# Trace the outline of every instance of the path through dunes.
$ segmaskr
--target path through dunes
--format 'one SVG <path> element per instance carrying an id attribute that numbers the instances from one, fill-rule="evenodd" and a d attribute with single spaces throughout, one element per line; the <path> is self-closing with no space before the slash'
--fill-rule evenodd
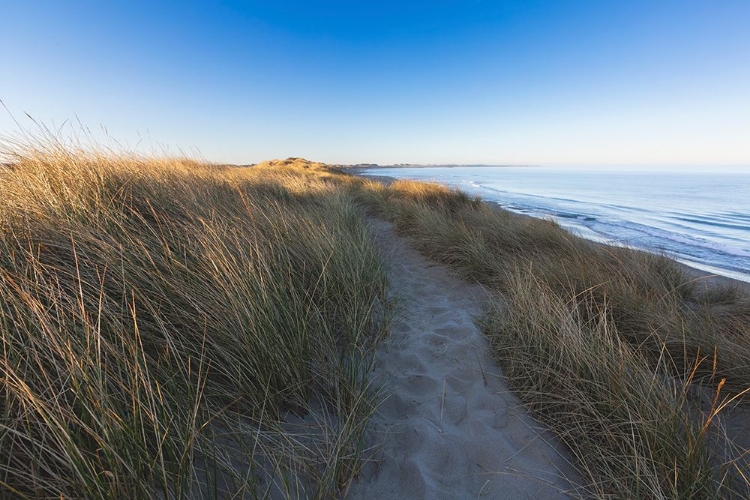
<path id="1" fill-rule="evenodd" d="M 405 240 L 395 235 L 388 223 L 377 220 L 372 222 L 373 233 L 387 264 L 397 308 L 390 337 L 384 342 L 376 356 L 375 380 L 384 381 L 387 397 L 370 423 L 369 445 L 383 443 L 374 461 L 366 465 L 359 480 L 350 487 L 347 499 L 448 499 L 513 498 L 557 499 L 569 498 L 564 492 L 573 490 L 572 483 L 580 483 L 565 451 L 525 410 L 518 399 L 508 390 L 504 376 L 490 356 L 488 343 L 472 321 L 481 313 L 486 296 L 481 286 L 468 284 L 413 250 Z"/>

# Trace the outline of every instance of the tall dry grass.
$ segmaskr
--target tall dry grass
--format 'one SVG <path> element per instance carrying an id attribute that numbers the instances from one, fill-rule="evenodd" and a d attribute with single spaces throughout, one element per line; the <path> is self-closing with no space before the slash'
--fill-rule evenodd
<path id="1" fill-rule="evenodd" d="M 607 247 L 580 239 L 551 222 L 520 216 L 485 204 L 460 192 L 436 184 L 408 181 L 380 182 L 362 181 L 354 188 L 360 200 L 378 215 L 387 218 L 426 255 L 450 265 L 496 292 L 495 305 L 481 323 L 498 360 L 521 398 L 569 446 L 589 482 L 592 495 L 599 498 L 746 498 L 750 491 L 750 451 L 736 447 L 725 439 L 721 421 L 750 388 L 750 295 L 742 288 L 721 285 L 705 286 L 668 258 L 624 248 Z"/>
<path id="2" fill-rule="evenodd" d="M 79 149 L 44 136 L 41 140 L 3 144 L 0 185 L 0 488 L 7 497 L 129 498 L 166 497 L 332 498 L 357 472 L 365 421 L 374 408 L 367 382 L 371 352 L 383 329 L 385 278 L 356 204 L 318 165 L 293 163 L 244 168 L 216 167 L 186 160 L 157 159 Z"/>

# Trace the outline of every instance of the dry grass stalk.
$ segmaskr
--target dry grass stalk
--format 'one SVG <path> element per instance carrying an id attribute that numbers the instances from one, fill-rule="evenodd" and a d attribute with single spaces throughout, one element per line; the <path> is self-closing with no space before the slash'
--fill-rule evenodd
<path id="1" fill-rule="evenodd" d="M 367 381 L 371 351 L 378 340 L 385 297 L 385 278 L 357 207 L 331 172 L 301 161 L 247 168 L 216 167 L 187 160 L 159 159 L 76 148 L 45 135 L 32 142 L 3 144 L 2 155 L 7 164 L 0 172 L 0 490 L 21 498 L 62 497 L 108 498 L 262 496 L 330 498 L 357 470 L 365 422 L 374 407 Z"/>
<path id="2" fill-rule="evenodd" d="M 553 222 L 524 217 L 483 204 L 461 192 L 430 183 L 397 180 L 388 185 L 362 180 L 354 189 L 359 199 L 377 214 L 388 219 L 426 255 L 454 267 L 497 292 L 497 306 L 489 312 L 482 325 L 494 347 L 496 356 L 520 396 L 570 447 L 591 483 L 591 493 L 600 498 L 746 498 L 750 491 L 746 470 L 748 452 L 722 440 L 718 415 L 743 397 L 750 387 L 750 295 L 740 287 L 700 286 L 670 259 L 625 248 L 604 247 L 573 236 Z M 702 411 L 694 394 L 704 392 L 715 394 L 710 409 Z"/>

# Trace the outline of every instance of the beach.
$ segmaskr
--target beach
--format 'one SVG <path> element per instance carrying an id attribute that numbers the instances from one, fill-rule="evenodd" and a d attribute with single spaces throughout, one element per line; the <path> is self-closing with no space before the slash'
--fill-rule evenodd
<path id="1" fill-rule="evenodd" d="M 710 2 L 289 1 L 275 2 L 64 2 L 4 2 L 0 19 L 3 74 L 0 90 L 0 499 L 271 500 L 723 500 L 750 499 L 750 21 L 750 1 Z"/>
<path id="2" fill-rule="evenodd" d="M 750 282 L 750 216 L 746 200 L 750 198 L 750 175 L 741 171 L 723 171 L 720 166 L 700 169 L 686 167 L 681 170 L 673 166 L 655 165 L 650 169 L 621 167 L 525 166 L 444 166 L 369 169 L 366 173 L 419 181 L 436 182 L 456 188 L 489 202 L 493 202 L 514 213 L 553 220 L 567 230 L 588 240 L 664 254 L 678 261 L 708 272 Z"/>
<path id="3" fill-rule="evenodd" d="M 164 497 L 406 499 L 538 498 L 543 499 L 628 497 L 632 491 L 652 491 L 661 498 L 688 491 L 719 492 L 706 498 L 746 497 L 750 422 L 744 395 L 750 379 L 747 290 L 698 273 L 687 276 L 666 257 L 579 239 L 552 222 L 513 213 L 443 185 L 347 175 L 324 164 L 291 157 L 241 169 L 174 160 L 96 156 L 62 149 L 57 154 L 30 152 L 13 168 L 1 172 L 0 327 L 6 411 L 0 415 L 0 454 L 5 465 L 2 490 L 28 497 L 152 498 L 163 493 Z"/>
<path id="4" fill-rule="evenodd" d="M 575 469 L 575 461 L 567 448 L 542 424 L 535 420 L 532 414 L 508 387 L 507 379 L 489 352 L 488 342 L 474 324 L 487 306 L 487 292 L 481 286 L 470 283 L 449 269 L 418 254 L 406 239 L 395 234 L 391 224 L 376 219 L 371 221 L 372 232 L 390 271 L 392 292 L 400 303 L 389 339 L 377 354 L 377 377 L 382 377 L 388 396 L 372 421 L 370 438 L 377 451 L 350 490 L 351 498 L 515 498 L 526 494 L 533 498 L 586 498 L 585 481 Z M 734 403 L 726 407 L 716 423 L 733 442 L 744 449 L 750 448 L 750 407 Z M 701 292 L 730 286 L 750 292 L 750 284 L 677 263 Z M 359 169 L 349 172 L 389 186 L 398 179 L 367 173 Z M 710 411 L 713 391 L 696 392 L 705 411 Z M 484 202 L 494 210 L 504 210 L 495 203 Z M 743 469 L 750 464 L 745 457 Z M 593 245 L 606 249 L 603 243 Z"/>
<path id="5" fill-rule="evenodd" d="M 693 277 L 700 286 L 706 286 L 710 287 L 718 284 L 730 286 L 736 286 L 750 291 L 750 282 L 729 277 L 725 275 L 707 271 L 693 266 L 687 263 L 676 261 L 681 267 Z M 371 167 L 363 167 L 359 168 L 352 168 L 346 169 L 346 172 L 359 176 L 382 182 L 387 185 L 399 179 L 395 177 L 379 174 L 376 170 Z M 501 205 L 496 202 L 490 201 L 485 201 L 486 205 L 494 209 L 505 210 Z M 534 217 L 531 215 L 515 212 L 518 215 L 525 217 Z M 604 243 L 599 244 L 606 245 Z"/>

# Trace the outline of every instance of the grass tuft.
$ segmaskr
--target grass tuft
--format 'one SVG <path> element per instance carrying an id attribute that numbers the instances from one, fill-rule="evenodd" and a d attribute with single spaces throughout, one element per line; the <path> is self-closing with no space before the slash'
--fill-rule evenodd
<path id="1" fill-rule="evenodd" d="M 5 143 L 1 154 L 7 163 L 0 171 L 0 490 L 13 497 L 162 498 L 245 496 L 255 498 L 331 498 L 357 473 L 365 424 L 375 405 L 367 383 L 372 351 L 382 333 L 386 280 L 356 203 L 336 181 L 336 175 L 302 160 L 242 168 L 220 167 L 187 160 L 151 158 L 72 147 L 50 136 L 27 143 Z"/>
<path id="2" fill-rule="evenodd" d="M 574 236 L 553 222 L 516 215 L 440 185 L 407 181 L 385 183 L 363 180 L 355 189 L 358 199 L 376 214 L 392 221 L 425 255 L 449 265 L 495 292 L 495 303 L 481 323 L 499 361 L 522 400 L 571 448 L 595 498 L 747 498 L 750 492 L 748 471 L 750 451 L 730 442 L 723 422 L 734 414 L 747 415 L 747 403 L 740 404 L 750 387 L 750 295 L 742 288 L 700 283 L 669 258 L 628 249 L 599 245 Z"/>

